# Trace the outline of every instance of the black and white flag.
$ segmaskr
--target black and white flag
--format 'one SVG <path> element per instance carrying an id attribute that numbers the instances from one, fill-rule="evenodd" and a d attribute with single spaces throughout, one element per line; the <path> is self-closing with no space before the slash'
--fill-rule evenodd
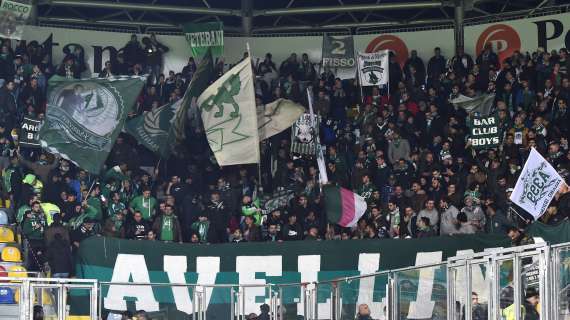
<path id="1" fill-rule="evenodd" d="M 361 86 L 380 86 L 387 85 L 389 81 L 389 50 L 383 50 L 372 53 L 358 53 L 358 64 L 359 78 Z"/>

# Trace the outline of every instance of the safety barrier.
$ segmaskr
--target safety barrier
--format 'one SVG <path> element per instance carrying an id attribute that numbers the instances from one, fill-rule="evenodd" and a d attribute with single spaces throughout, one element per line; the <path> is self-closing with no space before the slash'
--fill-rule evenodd
<path id="1" fill-rule="evenodd" d="M 443 262 L 411 267 L 325 281 L 285 284 L 220 284 L 204 285 L 181 283 L 135 283 L 99 282 L 95 280 L 38 278 L 1 278 L 0 290 L 11 289 L 15 297 L 12 303 L 0 302 L 0 319 L 33 319 L 34 311 L 42 310 L 46 319 L 110 319 L 126 310 L 133 313 L 146 307 L 161 310 L 150 314 L 153 319 L 174 319 L 190 317 L 195 320 L 218 319 L 246 319 L 250 313 L 265 313 L 269 319 L 354 320 L 359 312 L 370 313 L 372 319 L 379 320 L 419 319 L 454 320 L 498 319 L 523 320 L 526 312 L 538 312 L 541 319 L 570 320 L 570 243 L 555 245 L 540 244 L 501 249 L 490 249 L 480 253 L 460 254 Z M 127 296 L 133 289 L 139 292 L 137 301 L 116 299 L 112 296 Z M 156 303 L 155 297 L 171 297 L 172 303 L 154 307 L 149 304 Z M 147 301 L 139 294 L 144 291 L 149 293 Z"/>

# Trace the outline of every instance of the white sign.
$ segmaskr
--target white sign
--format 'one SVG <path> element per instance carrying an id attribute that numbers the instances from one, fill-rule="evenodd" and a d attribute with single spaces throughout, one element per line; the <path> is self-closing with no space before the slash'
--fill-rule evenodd
<path id="1" fill-rule="evenodd" d="M 554 168 L 532 147 L 530 154 L 518 179 L 515 188 L 511 195 L 510 200 L 532 215 L 537 220 L 541 215 L 544 214 L 549 204 L 556 193 L 564 182 L 562 178 Z"/>
<path id="2" fill-rule="evenodd" d="M 358 53 L 358 68 L 359 78 L 361 86 L 376 86 L 387 85 L 389 81 L 389 50 L 383 50 L 372 53 Z"/>

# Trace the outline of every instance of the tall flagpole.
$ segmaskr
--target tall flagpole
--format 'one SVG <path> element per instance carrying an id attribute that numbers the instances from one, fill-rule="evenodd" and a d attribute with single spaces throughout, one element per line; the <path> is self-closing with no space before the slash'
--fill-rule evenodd
<path id="1" fill-rule="evenodd" d="M 259 160 L 257 164 L 258 182 L 258 186 L 259 194 L 263 194 L 262 178 L 261 161 L 262 161 L 261 156 L 261 141 L 258 141 L 258 146 L 257 146 L 259 153 Z M 253 58 L 253 56 L 252 58 L 249 42 L 246 42 L 246 49 L 248 53 L 248 60 L 249 58 L 251 62 Z M 256 114 L 256 118 L 257 116 L 257 106 L 255 102 L 255 83 L 254 85 L 254 107 Z"/>
<path id="2" fill-rule="evenodd" d="M 356 78 L 357 76 L 357 82 L 360 89 L 361 99 L 360 98 L 362 106 L 364 106 L 365 102 L 364 99 L 363 88 L 361 83 L 360 74 L 360 54 L 358 51 L 356 54 L 357 73 Z M 360 107 L 358 111 L 360 112 Z"/>
<path id="3" fill-rule="evenodd" d="M 319 172 L 319 178 L 321 185 L 328 183 L 328 176 L 326 171 L 326 167 L 323 154 L 322 149 L 320 145 L 320 140 L 317 144 L 317 148 L 316 153 L 317 161 Z M 308 86 L 307 92 L 309 108 L 311 119 L 311 126 L 314 127 L 316 126 L 316 122 L 315 117 L 313 106 L 313 97 L 310 89 Z M 318 142 L 318 135 L 317 137 L 316 136 Z"/>

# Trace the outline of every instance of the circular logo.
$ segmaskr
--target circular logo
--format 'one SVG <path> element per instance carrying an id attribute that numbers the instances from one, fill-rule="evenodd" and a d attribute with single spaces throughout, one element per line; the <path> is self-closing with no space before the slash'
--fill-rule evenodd
<path id="1" fill-rule="evenodd" d="M 501 62 L 506 58 L 512 56 L 513 53 L 521 49 L 521 41 L 519 35 L 516 30 L 509 26 L 504 24 L 496 24 L 489 27 L 481 33 L 477 41 L 476 48 L 476 54 L 478 55 L 485 50 L 486 45 L 491 45 L 495 53 L 497 53 Z"/>
<path id="2" fill-rule="evenodd" d="M 61 110 L 88 130 L 100 136 L 105 136 L 113 132 L 119 121 L 120 115 L 118 102 L 109 88 L 92 81 L 84 81 L 86 82 L 74 83 L 60 86 L 54 90 L 50 97 L 53 101 L 49 104 L 58 106 Z"/>
<path id="3" fill-rule="evenodd" d="M 366 49 L 366 53 L 371 53 L 376 52 L 382 50 L 388 50 L 394 53 L 396 58 L 396 61 L 403 67 L 408 57 L 408 49 L 406 45 L 399 37 L 392 35 L 381 35 L 371 40 Z"/>

